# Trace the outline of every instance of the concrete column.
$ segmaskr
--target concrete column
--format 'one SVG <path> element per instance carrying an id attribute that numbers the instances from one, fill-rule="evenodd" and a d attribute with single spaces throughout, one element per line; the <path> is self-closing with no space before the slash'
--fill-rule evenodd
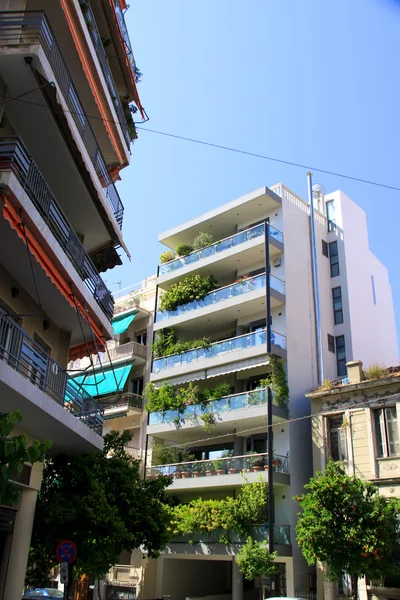
<path id="1" fill-rule="evenodd" d="M 234 556 L 233 556 L 232 567 L 232 600 L 243 600 L 243 576 L 239 569 Z"/>
<path id="2" fill-rule="evenodd" d="M 162 598 L 163 594 L 163 580 L 164 564 L 164 560 L 165 560 L 163 556 L 160 556 L 157 560 L 156 569 L 156 573 L 155 594 L 155 598 Z"/>
<path id="3" fill-rule="evenodd" d="M 234 456 L 240 456 L 244 454 L 245 453 L 244 448 L 244 446 L 245 438 L 238 436 L 235 435 L 234 440 L 234 448 L 233 450 Z"/>
<path id="4" fill-rule="evenodd" d="M 21 497 L 20 508 L 17 514 L 15 522 L 11 552 L 7 573 L 4 597 L 13 600 L 18 600 L 22 596 L 31 538 L 32 529 L 35 511 L 37 494 L 37 490 L 24 490 Z"/>

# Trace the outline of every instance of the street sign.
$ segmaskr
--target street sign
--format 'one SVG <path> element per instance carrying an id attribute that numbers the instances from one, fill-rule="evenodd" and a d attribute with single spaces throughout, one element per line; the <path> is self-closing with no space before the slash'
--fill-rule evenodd
<path id="1" fill-rule="evenodd" d="M 69 563 L 67 562 L 61 562 L 60 569 L 60 583 L 65 584 L 67 584 L 69 580 Z"/>
<path id="2" fill-rule="evenodd" d="M 56 552 L 56 557 L 58 562 L 63 563 L 63 562 L 72 563 L 75 559 L 77 554 L 77 550 L 76 546 L 74 542 L 70 540 L 64 540 L 57 545 Z"/>

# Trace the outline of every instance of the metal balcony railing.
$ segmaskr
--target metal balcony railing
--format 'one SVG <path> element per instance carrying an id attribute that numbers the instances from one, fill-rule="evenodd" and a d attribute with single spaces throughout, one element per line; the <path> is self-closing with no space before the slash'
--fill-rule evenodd
<path id="1" fill-rule="evenodd" d="M 116 88 L 103 44 L 90 4 L 87 1 L 83 10 L 85 19 L 88 26 L 88 31 L 91 38 L 105 78 L 107 86 L 111 96 L 113 104 L 117 114 L 119 123 L 122 129 L 127 146 L 129 148 L 131 142 L 131 138 L 128 127 L 127 122 L 117 89 Z"/>
<path id="2" fill-rule="evenodd" d="M 218 355 L 234 351 L 247 349 L 253 347 L 266 345 L 266 329 L 262 329 L 251 333 L 221 341 L 216 342 L 207 347 L 195 349 L 179 354 L 172 355 L 156 359 L 153 362 L 152 372 L 157 373 L 165 369 L 177 367 L 199 360 L 215 358 Z M 276 332 L 271 331 L 271 344 L 286 349 L 286 337 Z"/>
<path id="3" fill-rule="evenodd" d="M 269 541 L 269 533 L 267 524 L 258 526 L 250 526 L 247 535 L 237 532 L 220 528 L 213 531 L 206 532 L 200 531 L 185 535 L 177 535 L 172 538 L 170 544 L 183 543 L 189 543 L 194 544 L 198 543 L 207 544 L 214 544 L 219 543 L 222 538 L 233 544 L 241 544 L 245 542 L 248 536 L 257 541 Z M 290 525 L 274 525 L 274 544 L 281 545 L 291 545 L 290 530 Z"/>
<path id="4" fill-rule="evenodd" d="M 220 288 L 207 294 L 203 299 L 193 301 L 184 305 L 178 306 L 176 310 L 170 311 L 162 311 L 158 310 L 156 313 L 156 322 L 162 321 L 208 306 L 219 303 L 221 301 L 260 289 L 265 288 L 266 282 L 266 278 L 265 273 L 254 277 L 244 279 L 231 285 Z M 285 285 L 283 281 L 271 274 L 270 279 L 271 289 L 283 294 L 285 293 Z"/>
<path id="5" fill-rule="evenodd" d="M 130 63 L 132 72 L 134 78 L 137 70 L 137 66 L 134 57 L 130 40 L 128 31 L 124 17 L 124 15 L 120 5 L 119 0 L 114 0 L 114 4 L 119 26 L 124 43 L 125 47 L 126 55 Z"/>
<path id="6" fill-rule="evenodd" d="M 70 260 L 81 278 L 109 320 L 113 318 L 114 301 L 112 296 L 80 241 L 61 209 L 41 173 L 27 151 L 19 137 L 0 139 L 0 172 L 10 170 L 15 174 L 34 205 L 37 209 Z"/>
<path id="7" fill-rule="evenodd" d="M 233 474 L 245 472 L 259 472 L 263 470 L 268 470 L 268 453 L 260 453 L 258 454 L 250 454 L 239 456 L 226 457 L 217 459 L 200 460 L 187 462 L 162 465 L 156 465 L 146 468 L 146 476 L 151 478 L 160 475 L 171 477 L 175 479 L 185 479 L 206 476 L 210 478 L 223 476 L 228 477 Z M 273 468 L 275 472 L 289 474 L 289 461 L 288 456 L 274 454 L 273 463 Z"/>
<path id="8" fill-rule="evenodd" d="M 102 435 L 104 412 L 102 407 L 96 402 L 68 375 L 67 371 L 51 358 L 40 345 L 27 335 L 15 322 L 11 316 L 0 310 L 0 358 L 45 393 L 100 435 Z"/>
<path id="9" fill-rule="evenodd" d="M 104 365 L 111 361 L 116 361 L 122 359 L 127 359 L 137 357 L 146 358 L 146 346 L 142 344 L 135 342 L 129 342 L 108 350 L 108 353 L 104 352 L 99 355 L 94 355 L 94 364 L 96 365 L 100 364 L 100 363 Z"/>
<path id="10" fill-rule="evenodd" d="M 102 405 L 105 410 L 105 416 L 111 419 L 112 415 L 112 409 L 117 409 L 123 407 L 129 406 L 134 408 L 143 409 L 143 398 L 141 395 L 135 394 L 131 392 L 121 393 L 119 393 L 109 396 L 102 401 Z"/>
<path id="11" fill-rule="evenodd" d="M 40 44 L 53 70 L 57 83 L 65 98 L 71 115 L 79 132 L 115 217 L 120 229 L 122 227 L 124 208 L 116 188 L 108 171 L 107 165 L 101 151 L 92 128 L 81 103 L 70 73 L 54 34 L 43 11 L 0 11 L 0 46 L 13 45 L 25 45 Z"/>
<path id="12" fill-rule="evenodd" d="M 175 259 L 165 264 L 158 265 L 158 275 L 161 276 L 173 271 L 224 251 L 251 240 L 256 237 L 264 236 L 264 224 L 260 224 L 226 238 L 197 251 L 193 252 L 187 256 Z M 269 226 L 270 234 L 270 238 L 283 244 L 283 234 L 271 225 Z"/>
<path id="13" fill-rule="evenodd" d="M 149 413 L 149 425 L 155 425 L 172 423 L 175 419 L 179 418 L 184 421 L 191 421 L 195 423 L 203 414 L 212 413 L 223 413 L 264 405 L 267 403 L 267 387 L 254 390 L 228 395 L 212 401 L 198 405 L 187 406 L 182 414 L 177 410 L 168 410 L 164 412 L 157 411 Z"/>

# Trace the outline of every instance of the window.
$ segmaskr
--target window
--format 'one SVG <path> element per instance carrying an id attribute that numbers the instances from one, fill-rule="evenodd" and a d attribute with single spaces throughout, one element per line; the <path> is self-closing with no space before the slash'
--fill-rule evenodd
<path id="1" fill-rule="evenodd" d="M 322 254 L 327 257 L 329 256 L 328 249 L 328 245 L 326 241 L 325 240 L 321 240 L 322 244 Z"/>
<path id="2" fill-rule="evenodd" d="M 147 343 L 147 333 L 145 332 L 146 333 L 137 334 L 136 337 L 136 342 L 142 345 L 146 345 Z"/>
<path id="3" fill-rule="evenodd" d="M 341 286 L 332 289 L 333 304 L 334 318 L 334 323 L 339 324 L 343 323 L 343 310 L 342 301 Z"/>
<path id="4" fill-rule="evenodd" d="M 336 241 L 329 244 L 329 251 L 330 263 L 331 277 L 335 277 L 339 275 L 340 274 L 339 265 L 338 246 L 337 241 Z"/>
<path id="5" fill-rule="evenodd" d="M 338 376 L 346 376 L 346 362 L 345 341 L 345 337 L 346 336 L 342 335 L 335 338 L 336 353 L 337 363 L 337 372 Z"/>
<path id="6" fill-rule="evenodd" d="M 329 334 L 327 334 L 328 342 L 328 349 L 329 351 L 334 353 L 335 351 L 335 340 L 333 336 Z"/>
<path id="7" fill-rule="evenodd" d="M 328 221 L 335 223 L 335 210 L 334 201 L 332 200 L 326 202 L 326 209 Z"/>
<path id="8" fill-rule="evenodd" d="M 142 395 L 143 391 L 143 385 L 144 383 L 143 378 L 137 378 L 139 379 L 135 379 L 131 380 L 131 392 L 134 394 L 138 395 Z"/>
<path id="9" fill-rule="evenodd" d="M 328 418 L 328 433 L 329 453 L 331 458 L 336 461 L 343 461 L 348 460 L 346 436 L 346 430 L 343 424 L 344 413 L 340 415 Z"/>
<path id="10" fill-rule="evenodd" d="M 373 297 L 373 301 L 375 305 L 377 304 L 376 299 L 376 291 L 375 287 L 374 276 L 372 275 L 371 274 L 372 291 Z"/>
<path id="11" fill-rule="evenodd" d="M 400 447 L 398 423 L 396 408 L 395 406 L 375 410 L 375 431 L 376 437 L 377 457 L 388 457 L 400 455 Z"/>

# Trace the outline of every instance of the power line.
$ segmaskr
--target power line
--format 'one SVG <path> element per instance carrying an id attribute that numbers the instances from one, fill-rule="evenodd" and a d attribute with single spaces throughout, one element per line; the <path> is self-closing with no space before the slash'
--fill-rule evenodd
<path id="1" fill-rule="evenodd" d="M 313 171 L 374 186 L 400 192 L 400 187 L 393 186 L 386 184 L 349 175 L 323 169 L 295 162 L 268 156 L 222 145 L 166 132 L 144 128 L 138 125 L 143 122 L 134 122 L 135 126 L 137 130 L 144 131 L 176 139 L 210 147 L 248 156 L 299 168 Z M 123 126 L 125 124 L 111 119 L 105 119 L 98 116 L 92 116 L 76 111 L 65 109 L 60 106 L 61 110 L 65 113 L 82 117 L 89 119 L 99 120 L 105 123 L 110 123 Z M 44 108 L 50 109 L 48 106 L 32 101 L 22 99 L 18 97 L 14 98 L 0 94 L 0 96 L 8 100 L 12 100 L 29 104 Z"/>
<path id="2" fill-rule="evenodd" d="M 183 136 L 140 127 L 137 127 L 137 129 L 160 135 L 211 147 L 249 156 L 258 158 L 304 169 L 318 172 L 330 175 L 363 183 L 396 191 L 400 191 L 399 187 L 389 185 L 364 179 L 319 168 L 294 162 L 276 158 L 230 147 Z"/>

